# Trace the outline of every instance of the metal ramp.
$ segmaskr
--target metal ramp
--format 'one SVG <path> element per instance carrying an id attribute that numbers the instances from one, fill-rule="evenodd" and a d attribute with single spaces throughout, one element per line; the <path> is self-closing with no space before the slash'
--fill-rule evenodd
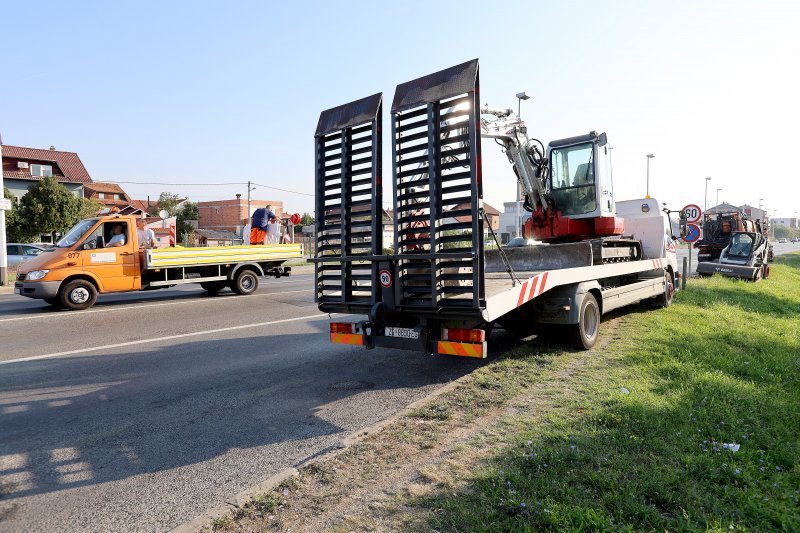
<path id="1" fill-rule="evenodd" d="M 394 255 L 382 255 L 381 122 L 381 93 L 322 112 L 315 136 L 316 164 L 316 300 L 321 311 L 367 313 L 379 302 L 383 312 L 400 312 L 404 310 L 434 314 L 478 314 L 485 306 L 484 281 L 482 190 L 480 156 L 479 68 L 477 59 L 397 86 L 392 106 L 392 152 Z M 378 270 L 391 272 L 389 283 L 381 287 Z"/>
<path id="2" fill-rule="evenodd" d="M 382 94 L 380 93 L 321 112 L 315 136 L 316 259 L 315 264 L 316 293 L 315 297 L 321 310 L 334 311 L 368 311 L 381 295 L 374 285 L 377 281 L 377 264 L 369 259 L 382 252 L 382 227 L 381 144 Z"/>
<path id="3" fill-rule="evenodd" d="M 479 67 L 476 59 L 400 85 L 396 89 L 392 109 L 395 252 L 397 275 L 397 305 L 401 308 L 446 312 L 450 310 L 480 310 L 484 300 L 482 192 L 480 158 Z"/>

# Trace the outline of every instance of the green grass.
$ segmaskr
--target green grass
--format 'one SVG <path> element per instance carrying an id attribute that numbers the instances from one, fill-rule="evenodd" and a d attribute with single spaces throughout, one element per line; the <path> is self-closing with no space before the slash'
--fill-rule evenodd
<path id="1" fill-rule="evenodd" d="M 436 530 L 481 531 L 519 531 L 595 529 L 622 530 L 800 530 L 800 254 L 779 258 L 768 281 L 749 283 L 718 277 L 692 281 L 671 308 L 655 312 L 633 310 L 622 319 L 614 341 L 569 384 L 579 393 L 568 395 L 545 413 L 521 413 L 506 425 L 500 438 L 505 444 L 486 466 L 477 467 L 465 490 L 441 492 L 411 502 L 432 512 L 431 526 Z M 725 444 L 739 444 L 737 453 L 725 449 Z"/>

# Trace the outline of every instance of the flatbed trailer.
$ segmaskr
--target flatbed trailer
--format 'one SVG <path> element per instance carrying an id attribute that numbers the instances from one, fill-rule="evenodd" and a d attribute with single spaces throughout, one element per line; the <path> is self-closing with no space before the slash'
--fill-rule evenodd
<path id="1" fill-rule="evenodd" d="M 626 242 L 639 241 L 633 256 L 614 256 L 598 241 L 484 250 L 486 216 L 483 209 L 483 186 L 481 172 L 478 60 L 473 61 L 397 86 L 392 107 L 392 171 L 394 218 L 393 254 L 384 254 L 382 236 L 382 93 L 322 112 L 315 136 L 316 162 L 316 214 L 315 295 L 320 311 L 364 315 L 360 320 L 330 322 L 330 338 L 333 343 L 421 350 L 426 352 L 483 358 L 487 356 L 487 337 L 496 323 L 519 334 L 557 332 L 584 349 L 596 343 L 602 313 L 646 299 L 665 306 L 672 302 L 677 263 L 669 226 L 654 198 L 617 203 L 617 213 L 626 221 Z"/>

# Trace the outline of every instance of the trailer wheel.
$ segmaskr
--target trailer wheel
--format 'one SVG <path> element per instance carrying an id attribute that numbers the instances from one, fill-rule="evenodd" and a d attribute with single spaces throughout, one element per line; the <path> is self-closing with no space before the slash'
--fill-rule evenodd
<path id="1" fill-rule="evenodd" d="M 251 294 L 257 290 L 259 282 L 258 277 L 252 270 L 239 270 L 231 284 L 231 289 L 238 294 L 243 295 Z"/>
<path id="2" fill-rule="evenodd" d="M 595 344 L 598 337 L 601 319 L 599 307 L 596 298 L 591 293 L 587 293 L 584 298 L 581 304 L 578 323 L 567 326 L 572 343 L 578 348 L 587 350 L 592 348 Z"/>
<path id="3" fill-rule="evenodd" d="M 207 292 L 213 294 L 217 293 L 226 287 L 226 281 L 214 281 L 210 282 L 203 282 L 199 285 Z"/>
<path id="4" fill-rule="evenodd" d="M 81 310 L 89 308 L 96 302 L 97 296 L 97 290 L 91 282 L 79 279 L 68 283 L 60 289 L 58 296 L 59 303 L 64 307 L 71 310 Z"/>

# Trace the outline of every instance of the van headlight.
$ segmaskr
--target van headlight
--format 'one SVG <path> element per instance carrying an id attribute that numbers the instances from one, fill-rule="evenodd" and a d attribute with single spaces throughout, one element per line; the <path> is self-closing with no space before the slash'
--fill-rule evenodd
<path id="1" fill-rule="evenodd" d="M 28 273 L 26 277 L 26 281 L 34 281 L 39 280 L 45 277 L 50 270 L 36 270 Z"/>

